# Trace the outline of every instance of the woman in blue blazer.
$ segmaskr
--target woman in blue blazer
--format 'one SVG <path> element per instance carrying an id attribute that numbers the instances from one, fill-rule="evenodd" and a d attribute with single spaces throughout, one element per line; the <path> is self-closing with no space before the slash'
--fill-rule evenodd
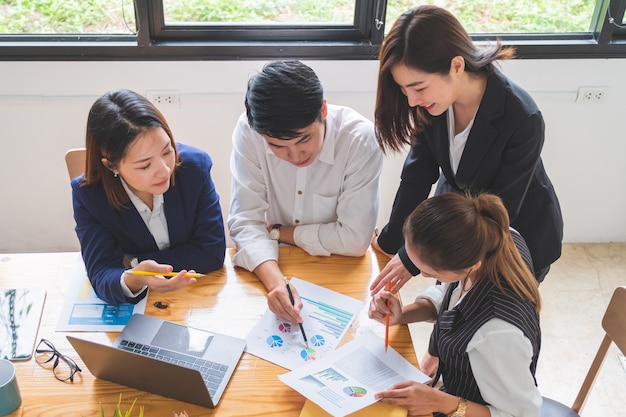
<path id="1" fill-rule="evenodd" d="M 155 106 L 142 96 L 129 90 L 119 90 L 106 93 L 93 104 L 88 116 L 86 140 L 86 169 L 84 175 L 73 179 L 71 183 L 76 230 L 88 276 L 97 295 L 106 302 L 113 304 L 136 303 L 146 295 L 148 288 L 160 292 L 174 291 L 196 281 L 185 274 L 190 271 L 205 273 L 222 268 L 226 248 L 221 206 L 210 173 L 212 162 L 208 154 L 196 148 L 176 143 L 165 119 Z M 127 273 L 131 269 L 157 272 L 155 276 L 134 275 Z M 180 271 L 176 276 L 166 280 L 159 274 Z"/>
<path id="2" fill-rule="evenodd" d="M 513 50 L 497 44 L 490 48 L 478 49 L 455 17 L 445 10 L 435 6 L 420 6 L 405 12 L 396 22 L 382 45 L 375 117 L 379 140 L 384 149 L 399 150 L 405 143 L 411 146 L 405 164 L 389 221 L 379 236 L 373 239 L 373 246 L 393 257 L 371 287 L 375 293 L 391 280 L 396 290 L 419 271 L 409 260 L 403 247 L 402 224 L 414 208 L 429 195 L 433 183 L 437 182 L 435 194 L 451 191 L 471 194 L 486 192 L 498 195 L 503 201 L 510 217 L 511 224 L 525 239 L 532 255 L 534 274 L 539 282 L 544 278 L 550 266 L 561 254 L 563 223 L 559 202 L 551 182 L 546 173 L 540 156 L 544 140 L 544 123 L 541 113 L 528 93 L 512 82 L 495 67 L 495 61 L 513 58 Z"/>

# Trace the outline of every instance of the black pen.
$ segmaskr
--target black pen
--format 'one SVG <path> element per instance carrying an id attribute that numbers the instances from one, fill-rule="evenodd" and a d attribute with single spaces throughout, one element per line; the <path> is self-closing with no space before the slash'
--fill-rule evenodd
<path id="1" fill-rule="evenodd" d="M 284 277 L 285 281 L 285 282 L 289 296 L 290 301 L 293 307 L 295 305 L 295 301 L 290 287 L 289 282 L 286 277 Z M 309 347 L 308 342 L 302 323 L 298 323 L 307 348 Z"/>

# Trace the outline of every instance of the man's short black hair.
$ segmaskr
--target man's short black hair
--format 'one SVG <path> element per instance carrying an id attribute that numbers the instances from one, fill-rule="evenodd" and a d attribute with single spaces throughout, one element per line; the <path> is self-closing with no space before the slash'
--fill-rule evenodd
<path id="1" fill-rule="evenodd" d="M 316 121 L 321 121 L 321 110 L 323 102 L 323 89 L 317 76 L 311 68 L 299 61 L 275 61 L 265 65 L 263 69 L 249 80 L 245 101 L 246 113 L 250 127 L 260 134 L 283 140 L 289 140 L 299 136 L 298 131 L 310 125 Z"/>

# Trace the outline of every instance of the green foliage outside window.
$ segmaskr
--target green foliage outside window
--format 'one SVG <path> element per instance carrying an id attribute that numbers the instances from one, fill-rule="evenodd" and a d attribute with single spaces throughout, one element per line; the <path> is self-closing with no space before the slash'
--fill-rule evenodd
<path id="1" fill-rule="evenodd" d="M 393 23 L 399 14 L 418 4 L 433 3 L 446 8 L 455 14 L 470 33 L 561 33 L 589 31 L 592 15 L 597 0 L 431 0 L 427 1 L 403 0 L 389 0 L 387 11 L 387 29 Z M 133 0 L 0 0 L 0 34 L 131 34 L 135 32 Z M 205 23 L 277 24 L 298 23 L 310 24 L 327 23 L 351 25 L 354 13 L 354 0 L 163 0 L 166 22 L 180 22 L 192 24 Z"/>

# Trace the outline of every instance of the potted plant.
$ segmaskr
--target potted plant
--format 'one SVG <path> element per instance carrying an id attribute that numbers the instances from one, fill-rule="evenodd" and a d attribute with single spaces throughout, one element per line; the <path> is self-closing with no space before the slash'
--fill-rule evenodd
<path id="1" fill-rule="evenodd" d="M 121 404 L 122 398 L 122 394 L 120 394 L 119 400 L 113 413 L 113 417 L 131 417 L 133 409 L 136 403 L 137 399 L 134 400 L 129 409 L 125 412 L 122 411 Z M 182 410 L 184 411 L 179 412 L 173 411 L 173 417 L 189 417 L 186 411 Z M 106 417 L 104 409 L 101 402 L 98 412 L 97 417 Z M 144 410 L 143 406 L 139 406 L 139 412 L 138 417 L 144 417 Z"/>

